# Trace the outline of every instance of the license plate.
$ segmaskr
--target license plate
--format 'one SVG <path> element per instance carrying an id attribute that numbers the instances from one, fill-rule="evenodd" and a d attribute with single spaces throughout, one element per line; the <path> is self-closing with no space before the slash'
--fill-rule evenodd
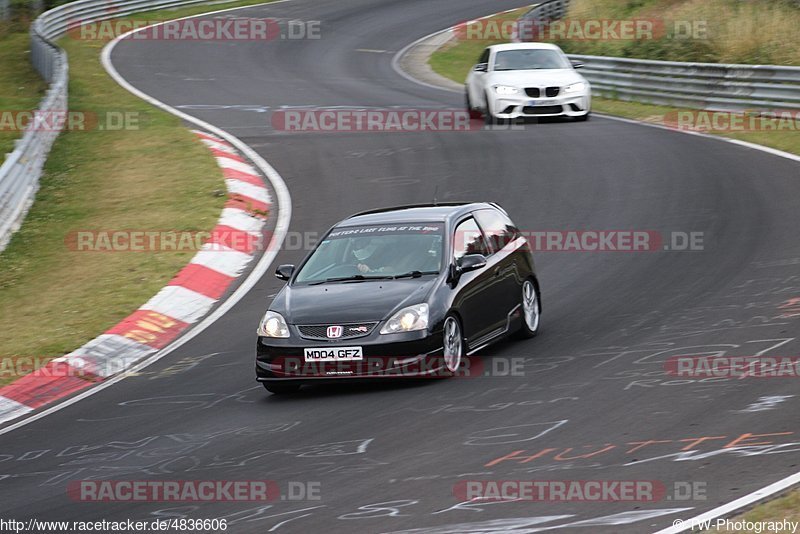
<path id="1" fill-rule="evenodd" d="M 530 100 L 527 105 L 533 107 L 540 105 L 543 105 L 543 102 L 538 101 L 534 100 Z"/>
<path id="2" fill-rule="evenodd" d="M 306 362 L 329 361 L 358 361 L 363 360 L 363 354 L 362 347 L 327 347 L 323 348 L 304 348 L 304 359 Z"/>

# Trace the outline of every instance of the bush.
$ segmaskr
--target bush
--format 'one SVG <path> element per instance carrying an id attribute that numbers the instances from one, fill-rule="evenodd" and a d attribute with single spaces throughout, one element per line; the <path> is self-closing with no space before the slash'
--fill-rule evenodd
<path id="1" fill-rule="evenodd" d="M 642 40 L 629 42 L 622 48 L 622 56 L 629 58 L 643 58 L 667 61 L 698 62 L 707 62 L 711 63 L 719 61 L 719 56 L 715 51 L 706 41 L 675 39 L 661 39 L 657 40 Z"/>

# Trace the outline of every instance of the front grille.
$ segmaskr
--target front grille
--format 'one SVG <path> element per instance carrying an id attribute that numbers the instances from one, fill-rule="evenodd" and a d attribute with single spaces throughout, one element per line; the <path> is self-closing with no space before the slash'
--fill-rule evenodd
<path id="1" fill-rule="evenodd" d="M 558 114 L 563 112 L 563 109 L 561 105 L 553 105 L 549 106 L 538 106 L 534 107 L 530 106 L 523 107 L 523 113 L 530 115 L 543 115 Z"/>
<path id="2" fill-rule="evenodd" d="M 546 96 L 549 97 L 554 97 L 558 96 L 560 89 L 559 87 L 547 87 L 545 91 Z"/>
<path id="3" fill-rule="evenodd" d="M 371 322 L 367 323 L 359 323 L 336 325 L 299 325 L 298 329 L 302 337 L 307 339 L 326 340 L 331 340 L 348 339 L 366 336 L 370 334 L 378 323 L 376 322 Z M 342 326 L 342 335 L 337 338 L 329 338 L 327 335 L 327 330 L 329 326 Z"/>
<path id="4" fill-rule="evenodd" d="M 538 88 L 526 88 L 525 91 L 526 95 L 533 98 L 537 98 L 540 97 L 540 89 Z"/>

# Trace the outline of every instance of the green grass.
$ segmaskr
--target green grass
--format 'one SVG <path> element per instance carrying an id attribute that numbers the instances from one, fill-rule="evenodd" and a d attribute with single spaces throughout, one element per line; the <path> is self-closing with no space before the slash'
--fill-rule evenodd
<path id="1" fill-rule="evenodd" d="M 33 68 L 29 60 L 29 36 L 26 30 L 9 28 L 5 31 L 0 31 L 0 113 L 5 114 L 5 118 L 11 117 L 14 112 L 23 111 L 30 111 L 36 108 L 44 94 L 47 85 Z M 13 150 L 15 140 L 21 137 L 22 131 L 0 127 L 0 161 L 4 159 L 5 155 Z"/>
<path id="2" fill-rule="evenodd" d="M 774 521 L 779 522 L 785 520 L 795 522 L 800 521 L 800 490 L 795 490 L 787 495 L 753 508 L 752 510 L 732 519 L 732 521 L 740 521 L 763 522 Z M 713 532 L 717 532 L 729 534 L 751 534 L 752 530 L 748 531 L 740 530 L 712 529 Z M 786 533 L 792 532 L 787 530 Z"/>
<path id="3" fill-rule="evenodd" d="M 0 256 L 0 332 L 0 359 L 33 358 L 39 364 L 77 348 L 117 323 L 154 295 L 194 255 L 189 252 L 72 252 L 64 241 L 71 232 L 81 230 L 209 230 L 215 225 L 225 200 L 222 174 L 210 153 L 178 119 L 147 104 L 121 88 L 104 72 L 98 57 L 105 42 L 77 40 L 67 37 L 60 42 L 70 57 L 70 110 L 101 114 L 110 111 L 133 114 L 138 120 L 138 129 L 66 131 L 59 136 L 47 160 L 37 198 L 20 231 L 15 234 L 8 248 Z M 155 12 L 136 16 L 144 20 L 160 20 L 237 6 L 264 2 L 248 1 Z M 32 84 L 28 91 L 0 92 L 28 98 L 29 107 L 35 107 L 41 85 Z M 0 375 L 0 385 L 17 378 L 13 372 Z M 3 75 L 1 83 L 21 87 L 22 82 L 11 82 Z M 25 69 L 5 71 L 17 76 Z"/>
<path id="4" fill-rule="evenodd" d="M 568 53 L 641 58 L 664 60 L 759 64 L 800 65 L 800 50 L 797 39 L 797 30 L 800 26 L 800 5 L 786 0 L 761 0 L 754 2 L 730 0 L 573 0 L 567 18 L 575 20 L 616 19 L 628 20 L 635 18 L 663 21 L 663 28 L 669 33 L 674 27 L 674 22 L 689 23 L 705 30 L 692 39 L 675 39 L 668 35 L 636 41 L 616 40 L 568 40 L 554 41 Z"/>

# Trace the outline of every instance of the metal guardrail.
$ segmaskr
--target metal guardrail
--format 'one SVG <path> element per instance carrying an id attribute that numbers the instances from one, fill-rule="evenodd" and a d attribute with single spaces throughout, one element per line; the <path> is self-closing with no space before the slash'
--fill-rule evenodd
<path id="1" fill-rule="evenodd" d="M 547 21 L 556 20 L 564 17 L 567 13 L 569 6 L 570 0 L 552 0 L 541 3 L 534 6 L 519 18 L 523 21 Z"/>
<path id="2" fill-rule="evenodd" d="M 596 56 L 568 55 L 571 59 L 583 62 L 585 66 L 581 72 L 591 84 L 594 95 L 629 101 L 703 109 L 711 109 L 737 111 L 752 110 L 800 110 L 800 67 L 789 67 L 779 66 L 672 62 Z"/>
<path id="3" fill-rule="evenodd" d="M 591 84 L 593 95 L 637 102 L 684 107 L 733 111 L 758 110 L 800 110 L 800 67 L 783 66 L 677 62 L 583 55 L 568 55 L 571 59 L 583 62 L 585 66 L 581 72 Z M 553 0 L 533 7 L 521 17 L 521 28 L 562 18 L 567 14 L 569 0 Z"/>
<path id="4" fill-rule="evenodd" d="M 46 158 L 54 141 L 60 132 L 58 122 L 51 119 L 62 116 L 68 111 L 68 65 L 66 53 L 54 42 L 71 30 L 84 24 L 121 17 L 142 12 L 202 3 L 221 3 L 207 0 L 79 0 L 53 8 L 39 16 L 33 23 L 30 30 L 31 60 L 34 67 L 50 85 L 35 114 L 46 119 L 49 128 L 41 128 L 36 121 L 30 121 L 21 138 L 16 141 L 14 150 L 6 157 L 0 168 L 0 252 L 6 247 L 12 235 L 19 227 L 33 201 Z"/>

